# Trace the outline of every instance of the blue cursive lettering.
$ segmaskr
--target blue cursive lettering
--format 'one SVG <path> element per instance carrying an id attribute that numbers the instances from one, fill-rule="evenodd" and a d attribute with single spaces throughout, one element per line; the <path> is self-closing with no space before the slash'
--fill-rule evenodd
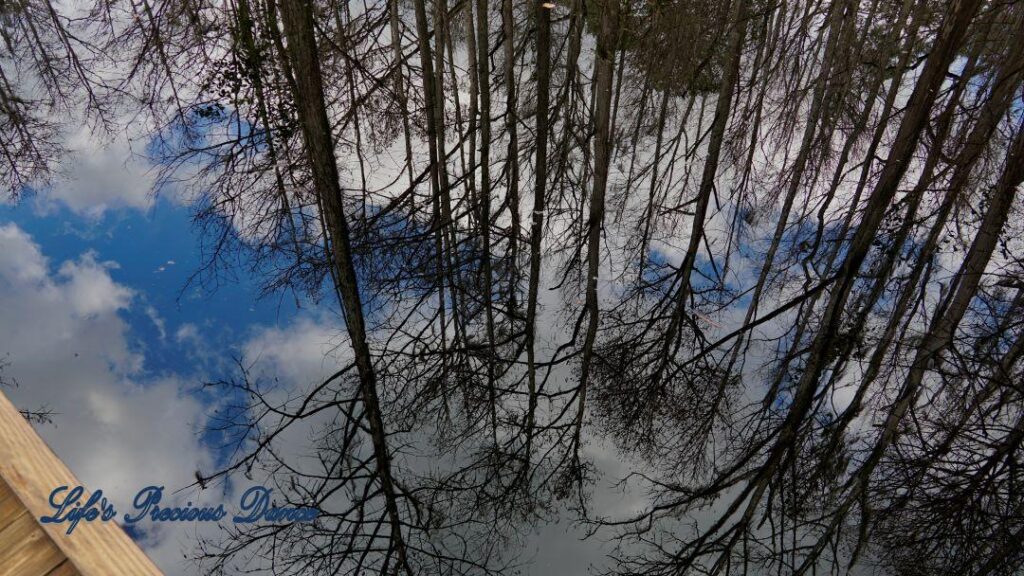
<path id="1" fill-rule="evenodd" d="M 84 503 L 80 502 L 85 490 L 80 485 L 72 489 L 65 485 L 54 489 L 49 496 L 49 504 L 55 511 L 52 516 L 44 516 L 40 518 L 40 523 L 68 523 L 66 534 L 70 535 L 77 526 L 80 521 L 91 522 L 98 518 L 104 522 L 108 521 L 116 515 L 116 511 L 103 495 L 101 490 L 94 491 Z M 61 500 L 60 494 L 67 492 Z"/>
<path id="2" fill-rule="evenodd" d="M 279 508 L 272 505 L 270 497 L 272 490 L 264 487 L 255 486 L 248 489 L 242 496 L 240 502 L 241 510 L 247 514 L 233 516 L 233 523 L 253 523 L 262 519 L 269 522 L 309 522 L 319 516 L 319 510 L 307 507 L 291 508 Z"/>
<path id="3" fill-rule="evenodd" d="M 66 532 L 69 536 L 81 522 L 101 521 L 106 522 L 116 517 L 117 513 L 113 505 L 107 501 L 99 489 L 85 498 L 85 490 L 81 485 L 70 489 L 67 485 L 55 488 L 49 495 L 49 505 L 54 511 L 52 515 L 40 517 L 40 523 L 68 523 Z M 189 502 L 183 507 L 161 506 L 164 487 L 152 485 L 142 489 L 133 498 L 131 511 L 123 515 L 123 524 L 131 525 L 147 519 L 153 522 L 219 522 L 228 515 L 223 505 L 198 507 Z M 239 501 L 240 509 L 238 515 L 233 516 L 232 521 L 236 523 L 253 523 L 261 521 L 276 523 L 307 522 L 315 520 L 320 514 L 320 510 L 313 507 L 277 507 L 272 500 L 272 489 L 255 485 L 244 492 Z"/>
<path id="4" fill-rule="evenodd" d="M 190 501 L 184 508 L 176 507 L 163 507 L 159 505 L 164 487 L 160 486 L 149 486 L 139 491 L 133 501 L 133 508 L 137 512 L 134 516 L 130 514 L 125 514 L 124 519 L 125 524 L 133 524 L 148 516 L 153 522 L 182 521 L 220 521 L 227 513 L 220 504 L 216 507 L 195 508 Z"/>

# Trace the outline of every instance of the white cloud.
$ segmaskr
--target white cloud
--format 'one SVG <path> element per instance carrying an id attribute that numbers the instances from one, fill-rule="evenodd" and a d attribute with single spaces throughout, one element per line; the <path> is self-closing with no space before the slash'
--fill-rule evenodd
<path id="1" fill-rule="evenodd" d="M 156 169 L 142 155 L 133 150 L 132 135 L 121 133 L 109 140 L 100 137 L 87 126 L 80 126 L 68 135 L 65 143 L 68 153 L 52 185 L 40 195 L 40 207 L 45 210 L 60 204 L 80 215 L 97 218 L 110 209 L 125 208 L 145 210 L 152 206 L 154 200 L 153 187 L 156 180 Z"/>
<path id="2" fill-rule="evenodd" d="M 87 316 L 113 313 L 128 308 L 135 292 L 126 287 L 116 284 L 108 274 L 108 269 L 116 268 L 116 264 L 109 262 L 97 262 L 95 252 L 87 252 L 77 261 L 67 261 L 62 264 L 59 271 L 59 276 L 64 281 L 61 285 L 74 311 L 81 316 Z"/>
<path id="3" fill-rule="evenodd" d="M 176 342 L 181 343 L 190 342 L 197 343 L 201 342 L 201 339 L 198 328 L 195 324 L 189 323 L 183 323 L 175 333 L 175 338 Z"/>
<path id="4" fill-rule="evenodd" d="M 268 328 L 260 330 L 244 345 L 244 355 L 247 362 L 256 363 L 256 367 L 292 384 L 302 386 L 319 381 L 336 371 L 351 351 L 345 341 L 343 327 L 305 317 L 284 328 Z"/>
<path id="5" fill-rule="evenodd" d="M 275 387 L 263 389 L 270 402 L 284 402 L 297 397 L 351 361 L 351 352 L 341 319 L 324 314 L 317 317 L 303 316 L 285 326 L 257 330 L 242 348 L 245 360 L 251 369 L 250 375 L 265 385 L 273 381 Z M 523 573 L 562 574 L 569 576 L 584 576 L 608 567 L 608 555 L 612 550 L 606 530 L 588 538 L 588 527 L 568 516 L 535 526 L 522 526 L 521 540 L 517 540 L 517 559 L 524 564 Z M 625 457 L 612 445 L 589 436 L 583 447 L 583 456 L 596 467 L 597 478 L 591 492 L 593 511 L 599 515 L 616 518 L 637 513 L 649 502 L 647 496 L 634 481 L 620 486 L 618 482 L 641 467 Z M 290 466 L 300 469 L 311 463 L 306 456 L 312 447 L 310 436 L 332 416 L 321 413 L 288 429 L 275 440 L 277 454 L 284 455 Z M 544 345 L 553 349 L 558 339 L 564 337 L 564 325 L 559 324 L 557 314 L 542 315 L 539 329 Z M 549 309 L 557 309 L 560 296 L 556 290 L 544 289 L 540 297 Z M 397 462 L 396 467 L 412 472 L 424 463 L 410 456 Z M 566 364 L 555 369 L 555 380 L 573 378 L 571 368 Z M 419 432 L 414 432 L 395 441 L 416 442 Z"/>
<path id="6" fill-rule="evenodd" d="M 60 265 L 56 272 L 29 235 L 13 224 L 0 227 L 0 353 L 11 362 L 4 374 L 17 380 L 20 387 L 4 390 L 16 405 L 27 410 L 45 406 L 55 411 L 54 424 L 38 427 L 42 436 L 87 487 L 103 490 L 126 511 L 136 491 L 150 484 L 167 486 L 169 492 L 191 483 L 196 469 L 210 469 L 213 460 L 195 432 L 206 419 L 204 405 L 185 393 L 194 383 L 171 377 L 148 379 L 140 372 L 145 358 L 131 349 L 129 328 L 118 313 L 138 303 L 135 292 L 113 280 L 109 274 L 112 264 L 99 261 L 97 255 L 89 253 Z M 183 574 L 181 543 L 190 542 L 183 534 L 195 527 L 148 524 L 145 543 L 152 557 L 169 574 Z"/>

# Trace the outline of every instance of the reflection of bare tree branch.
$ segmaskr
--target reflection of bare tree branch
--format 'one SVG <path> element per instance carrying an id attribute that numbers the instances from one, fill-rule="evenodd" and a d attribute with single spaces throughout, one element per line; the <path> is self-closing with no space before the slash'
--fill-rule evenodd
<path id="1" fill-rule="evenodd" d="M 248 527 L 200 551 L 213 572 L 230 572 L 238 560 L 268 558 L 284 573 L 483 573 L 515 570 L 515 542 L 538 522 L 572 517 L 619 543 L 612 572 L 655 574 L 767 572 L 803 573 L 876 562 L 904 574 L 1009 574 L 1020 561 L 1022 398 L 1019 387 L 1024 261 L 1020 212 L 1021 7 L 987 0 L 780 0 L 395 1 L 151 0 L 103 3 L 76 20 L 38 1 L 4 7 L 5 63 L 0 79 L 1 145 L 15 187 L 51 167 L 49 112 L 78 94 L 102 118 L 112 94 L 156 128 L 148 150 L 160 164 L 162 182 L 193 191 L 206 259 L 194 280 L 211 289 L 243 265 L 264 280 L 265 294 L 289 291 L 315 300 L 333 292 L 344 335 L 333 375 L 318 382 L 268 386 L 265 367 L 240 363 L 232 377 L 211 387 L 220 401 L 212 433 L 232 449 L 225 466 L 198 474 L 198 484 L 244 476 L 265 478 L 288 503 L 320 506 L 326 513 L 312 525 Z M 590 496 L 605 478 L 592 457 L 601 446 L 630 461 L 629 484 L 649 493 L 645 508 L 603 519 Z M 27 96 L 13 78 L 24 69 L 40 76 L 43 90 Z"/>

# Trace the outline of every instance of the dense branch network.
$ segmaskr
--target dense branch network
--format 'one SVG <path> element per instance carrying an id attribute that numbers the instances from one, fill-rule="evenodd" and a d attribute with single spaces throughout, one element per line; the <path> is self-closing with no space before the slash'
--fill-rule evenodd
<path id="1" fill-rule="evenodd" d="M 303 0 L 141 0 L 104 2 L 71 21 L 54 14 L 40 40 L 7 43 L 4 64 L 32 70 L 53 99 L 67 86 L 126 99 L 156 127 L 148 146 L 167 180 L 193 191 L 208 258 L 197 279 L 213 282 L 239 259 L 265 280 L 265 290 L 333 296 L 347 340 L 334 378 L 284 389 L 267 385 L 242 362 L 237 375 L 218 384 L 226 403 L 216 427 L 235 445 L 234 459 L 214 477 L 260 470 L 297 504 L 319 506 L 326 513 L 313 525 L 258 526 L 202 548 L 210 569 L 229 573 L 239 558 L 266 558 L 281 573 L 472 574 L 515 569 L 514 543 L 534 523 L 569 515 L 619 543 L 611 571 L 624 574 L 838 573 L 873 564 L 899 574 L 1012 574 L 1022 564 L 1024 399 L 1020 376 L 1024 337 L 1020 186 L 1024 176 L 1024 5 L 980 0 L 651 0 L 365 0 L 359 3 Z M 45 128 L 0 76 L 4 176 L 15 191 L 47 163 Z M 595 482 L 612 482 L 594 465 L 591 447 L 600 439 L 640 465 L 629 483 L 649 496 L 646 508 L 629 517 L 607 517 L 589 504 Z M 4 15 L 4 37 L 31 37 L 48 3 L 25 0 Z M 316 458 L 299 457 L 284 441 L 305 430 Z M 118 74 L 91 75 L 86 68 L 117 55 Z M 66 30 L 73 23 L 97 38 L 85 44 Z"/>

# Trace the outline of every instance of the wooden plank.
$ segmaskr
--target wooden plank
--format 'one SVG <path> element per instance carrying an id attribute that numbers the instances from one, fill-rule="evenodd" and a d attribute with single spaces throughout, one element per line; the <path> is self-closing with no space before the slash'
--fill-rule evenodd
<path id="1" fill-rule="evenodd" d="M 0 503 L 7 498 L 13 496 L 13 493 L 7 485 L 1 478 L 0 481 Z"/>
<path id="2" fill-rule="evenodd" d="M 0 392 L 0 476 L 28 511 L 33 523 L 41 517 L 53 513 L 49 505 L 49 496 L 54 487 L 82 485 L 63 463 L 59 460 L 2 392 Z M 37 524 L 83 576 L 159 576 L 161 572 L 116 522 L 81 522 L 70 536 L 65 534 L 66 526 L 59 524 Z M 88 498 L 88 490 L 82 497 Z"/>
<path id="3" fill-rule="evenodd" d="M 44 576 L 66 559 L 61 552 L 29 514 L 23 514 L 0 532 L 0 576 Z"/>
<path id="4" fill-rule="evenodd" d="M 45 576 L 79 576 L 79 574 L 69 560 L 65 560 L 60 564 L 48 573 Z"/>
<path id="5" fill-rule="evenodd" d="M 17 520 L 20 516 L 28 514 L 27 509 L 20 505 L 20 503 L 15 499 L 11 499 L 7 501 L 7 505 L 0 507 L 0 530 L 2 530 Z"/>
<path id="6" fill-rule="evenodd" d="M 27 510 L 5 484 L 0 479 L 0 491 L 6 490 L 5 494 L 0 495 L 0 531 L 7 526 L 19 516 L 27 513 Z"/>

